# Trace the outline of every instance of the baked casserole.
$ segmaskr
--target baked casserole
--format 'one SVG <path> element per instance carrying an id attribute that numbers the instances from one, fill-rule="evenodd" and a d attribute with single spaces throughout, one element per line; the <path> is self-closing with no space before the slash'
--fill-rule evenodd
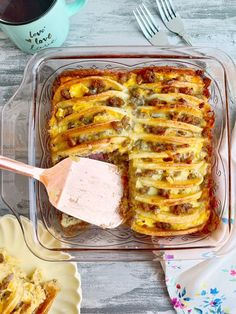
<path id="1" fill-rule="evenodd" d="M 49 129 L 51 149 L 51 156 L 53 164 L 69 156 L 80 156 L 92 158 L 116 164 L 120 168 L 124 180 L 125 192 L 121 206 L 122 213 L 133 230 L 143 234 L 159 236 L 179 235 L 197 232 L 203 229 L 210 220 L 213 214 L 212 205 L 212 131 L 214 124 L 214 114 L 208 102 L 210 95 L 209 91 L 210 79 L 204 76 L 203 71 L 185 68 L 164 67 L 148 67 L 129 71 L 85 69 L 67 71 L 62 73 L 56 80 L 53 87 L 52 114 L 49 124 Z M 64 215 L 62 221 L 72 221 L 73 226 L 80 226 L 80 221 Z"/>
<path id="2" fill-rule="evenodd" d="M 6 249 L 0 249 L 0 313 L 5 314 L 44 314 L 48 313 L 56 296 L 60 289 L 57 281 L 55 280 L 44 282 L 42 273 L 40 269 L 36 269 L 31 276 L 27 276 L 25 272 L 20 268 L 18 260 L 7 254 Z"/>

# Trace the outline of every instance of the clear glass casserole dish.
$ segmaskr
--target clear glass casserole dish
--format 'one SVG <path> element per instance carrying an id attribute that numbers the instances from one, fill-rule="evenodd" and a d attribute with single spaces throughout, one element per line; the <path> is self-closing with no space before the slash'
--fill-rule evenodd
<path id="1" fill-rule="evenodd" d="M 232 120 L 231 108 L 236 98 L 232 83 L 235 72 L 234 64 L 231 59 L 221 51 L 209 48 L 177 47 L 158 48 L 154 47 L 79 47 L 75 48 L 64 48 L 46 49 L 33 56 L 26 67 L 22 83 L 17 92 L 4 107 L 2 112 L 1 139 L 2 155 L 40 167 L 50 167 L 48 124 L 51 112 L 50 102 L 52 93 L 52 85 L 55 79 L 62 71 L 70 69 L 96 68 L 101 69 L 126 69 L 157 65 L 166 65 L 178 67 L 187 67 L 204 70 L 206 75 L 212 79 L 210 103 L 216 115 L 216 121 L 214 131 L 214 161 L 213 170 L 215 195 L 217 200 L 217 209 L 221 222 L 215 231 L 208 234 L 201 233 L 175 237 L 158 238 L 135 233 L 126 226 L 121 226 L 113 230 L 105 230 L 94 226 L 76 231 L 68 235 L 59 224 L 59 212 L 50 205 L 46 192 L 42 186 L 34 180 L 25 178 L 13 173 L 3 172 L 1 180 L 2 186 L 1 193 L 3 199 L 16 216 L 24 233 L 24 226 L 21 222 L 21 217 L 26 216 L 32 221 L 34 233 L 30 236 L 25 236 L 26 243 L 33 252 L 35 244 L 42 247 L 40 258 L 50 260 L 97 261 L 135 261 L 159 259 L 198 258 L 207 258 L 218 254 L 219 249 L 228 241 L 234 227 L 233 223 L 234 215 L 231 205 L 230 135 Z M 41 222 L 58 241 L 58 245 L 53 247 L 43 241 L 38 232 L 38 227 Z M 66 253 L 58 258 L 56 252 L 59 250 Z"/>

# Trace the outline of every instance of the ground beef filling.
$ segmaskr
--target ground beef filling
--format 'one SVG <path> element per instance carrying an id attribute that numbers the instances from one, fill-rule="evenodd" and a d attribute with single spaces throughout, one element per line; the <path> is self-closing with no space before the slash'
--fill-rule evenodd
<path id="1" fill-rule="evenodd" d="M 189 214 L 193 212 L 193 206 L 189 203 L 183 203 L 185 204 L 181 204 L 173 206 L 170 208 L 173 214 L 174 213 L 176 215 L 185 214 Z"/>
<path id="2" fill-rule="evenodd" d="M 69 90 L 66 88 L 65 88 L 61 90 L 61 95 L 64 99 L 68 100 L 72 98 L 71 97 Z"/>
<path id="3" fill-rule="evenodd" d="M 164 135 L 167 129 L 166 127 L 156 126 L 144 126 L 144 130 L 149 133 L 157 135 Z"/>
<path id="4" fill-rule="evenodd" d="M 160 222 L 156 222 L 155 225 L 158 229 L 168 230 L 171 229 L 171 224 L 170 223 Z"/>
<path id="5" fill-rule="evenodd" d="M 118 97 L 114 96 L 112 97 L 110 97 L 107 101 L 107 105 L 113 107 L 122 107 L 124 104 L 124 100 Z"/>
<path id="6" fill-rule="evenodd" d="M 136 80 L 138 84 L 147 83 L 154 83 L 156 79 L 155 72 L 153 71 L 154 70 L 148 69 L 142 72 L 137 75 Z"/>
<path id="7" fill-rule="evenodd" d="M 85 94 L 89 96 L 90 95 L 96 95 L 96 94 L 104 92 L 104 91 L 106 87 L 105 83 L 101 80 L 96 79 L 92 80 L 91 85 L 89 87 L 89 92 Z"/>
<path id="8" fill-rule="evenodd" d="M 199 117 L 191 116 L 193 115 L 182 114 L 182 115 L 178 117 L 177 121 L 183 122 L 186 123 L 192 124 L 197 126 L 201 124 L 201 119 Z"/>

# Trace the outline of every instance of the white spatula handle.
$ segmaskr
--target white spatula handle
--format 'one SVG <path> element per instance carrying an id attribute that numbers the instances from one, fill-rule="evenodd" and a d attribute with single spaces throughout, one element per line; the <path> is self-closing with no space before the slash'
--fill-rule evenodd
<path id="1" fill-rule="evenodd" d="M 38 180 L 40 179 L 40 176 L 44 169 L 37 168 L 15 160 L 0 155 L 0 168 L 6 170 L 20 174 L 25 176 L 32 177 Z"/>

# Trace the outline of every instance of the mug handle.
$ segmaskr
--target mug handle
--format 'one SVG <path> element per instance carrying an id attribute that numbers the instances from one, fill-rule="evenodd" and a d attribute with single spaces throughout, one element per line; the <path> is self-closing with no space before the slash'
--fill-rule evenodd
<path id="1" fill-rule="evenodd" d="M 74 0 L 74 1 L 70 3 L 66 3 L 66 7 L 68 15 L 71 16 L 75 14 L 85 3 L 88 0 Z"/>

